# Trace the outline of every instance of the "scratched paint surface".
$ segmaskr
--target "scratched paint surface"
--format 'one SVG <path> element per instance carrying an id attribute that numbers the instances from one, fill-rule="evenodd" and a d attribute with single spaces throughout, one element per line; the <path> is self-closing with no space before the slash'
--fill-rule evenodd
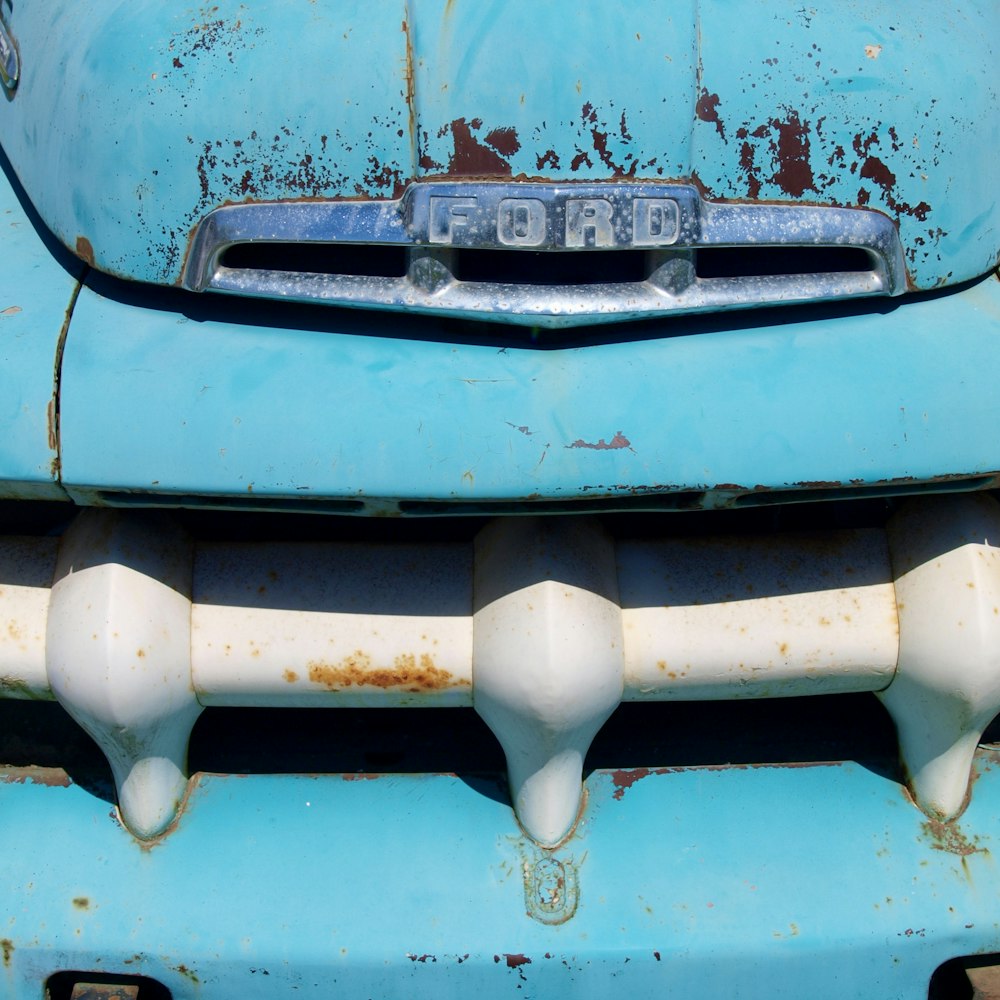
<path id="1" fill-rule="evenodd" d="M 345 996 L 638 997 L 738 995 L 746 1000 L 827 1000 L 871 996 L 925 1000 L 930 973 L 952 955 L 1000 950 L 995 888 L 996 824 L 1000 786 L 995 754 L 980 753 L 973 802 L 960 820 L 946 828 L 928 823 L 892 779 L 851 761 L 833 765 L 682 768 L 631 767 L 589 775 L 587 809 L 573 838 L 545 857 L 523 839 L 507 804 L 488 781 L 451 775 L 295 775 L 200 776 L 179 825 L 162 842 L 144 850 L 122 829 L 101 790 L 20 771 L 1 781 L 0 892 L 10 901 L 0 936 L 0 983 L 10 1000 L 37 999 L 40 981 L 55 968 L 95 968 L 155 977 L 180 998 L 254 1000 L 283 995 L 326 999 L 335 985 Z M 574 913 L 560 924 L 545 919 L 563 888 L 572 887 Z M 570 877 L 552 879 L 553 861 Z"/>
<path id="2" fill-rule="evenodd" d="M 38 236 L 29 217 L 6 178 L 0 160 L 0 245 L 3 249 L 4 266 L 0 268 L 0 427 L 0 497 L 15 499 L 65 499 L 58 483 L 58 429 L 54 397 L 56 364 L 62 330 L 73 301 L 78 274 L 84 270 L 83 265 L 65 253 L 58 262 Z"/>
<path id="3" fill-rule="evenodd" d="M 944 8 L 932 0 L 909 4 L 848 2 L 815 7 L 755 0 L 739 9 L 717 2 L 646 0 L 621 6 L 541 4 L 527 0 L 387 0 L 373 13 L 368 3 L 288 4 L 273 9 L 226 0 L 200 7 L 141 0 L 112 4 L 83 0 L 72 4 L 17 3 L 8 18 L 21 50 L 23 77 L 15 100 L 0 102 L 0 130 L 6 150 L 44 218 L 66 245 L 104 270 L 167 285 L 178 280 L 192 227 L 211 209 L 229 202 L 323 198 L 393 198 L 417 176 L 543 178 L 562 180 L 692 180 L 708 198 L 832 204 L 877 209 L 899 223 L 912 282 L 923 289 L 985 273 L 997 261 L 996 150 L 1000 142 L 996 39 L 1000 37 L 1000 7 L 991 0 Z"/>
<path id="4" fill-rule="evenodd" d="M 192 314 L 178 292 L 152 310 L 103 296 L 99 284 L 83 288 L 62 365 L 63 481 L 74 497 L 89 503 L 106 491 L 192 495 L 194 504 L 220 493 L 260 506 L 277 497 L 298 505 L 335 499 L 338 510 L 378 513 L 381 500 L 404 503 L 406 513 L 429 513 L 424 502 L 461 502 L 602 500 L 624 506 L 681 492 L 731 488 L 752 498 L 769 489 L 876 486 L 891 479 L 897 488 L 939 476 L 982 476 L 1000 470 L 1000 397 L 994 389 L 1000 362 L 1000 281 L 993 276 L 961 292 L 919 301 L 903 297 L 887 309 L 840 312 L 834 324 L 823 311 L 759 313 L 755 325 L 687 324 L 687 335 L 547 349 L 465 341 L 439 320 L 416 325 L 405 317 L 317 310 L 298 312 L 299 329 L 283 326 L 258 305 L 232 323 L 230 300 L 211 300 L 212 310 Z M 310 327 L 319 312 L 336 323 Z M 645 331 L 666 333 L 668 323 Z"/>

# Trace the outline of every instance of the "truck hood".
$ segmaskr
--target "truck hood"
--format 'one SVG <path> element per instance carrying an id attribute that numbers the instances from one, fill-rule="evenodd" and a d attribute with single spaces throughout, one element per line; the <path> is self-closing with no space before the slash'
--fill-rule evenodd
<path id="1" fill-rule="evenodd" d="M 203 7 L 137 0 L 113 4 L 76 0 L 71 4 L 21 2 L 2 12 L 21 58 L 18 86 L 0 105 L 0 136 L 11 163 L 44 221 L 67 246 L 97 268 L 132 280 L 179 284 L 194 228 L 211 210 L 231 203 L 398 198 L 415 179 L 493 179 L 591 183 L 615 180 L 693 183 L 706 200 L 829 205 L 877 210 L 898 225 L 911 288 L 926 289 L 975 277 L 997 265 L 997 151 L 1000 141 L 995 45 L 1000 36 L 1000 8 L 991 0 L 962 7 L 931 3 L 834 4 L 821 9 L 773 0 L 740 4 L 738 20 L 729 5 L 643 0 L 623 5 L 539 4 L 530 0 L 422 0 L 254 5 L 225 0 Z"/>

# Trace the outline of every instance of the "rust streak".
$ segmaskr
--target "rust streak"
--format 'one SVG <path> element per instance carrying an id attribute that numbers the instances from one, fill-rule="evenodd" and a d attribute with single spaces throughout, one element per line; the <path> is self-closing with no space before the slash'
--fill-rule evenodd
<path id="1" fill-rule="evenodd" d="M 3 965 L 9 969 L 10 966 L 12 954 L 15 949 L 13 942 L 10 939 L 4 938 L 0 940 L 0 951 L 2 951 L 2 955 Z"/>
<path id="2" fill-rule="evenodd" d="M 418 149 L 416 123 L 417 113 L 415 95 L 414 57 L 411 33 L 407 19 L 402 19 L 401 28 L 405 38 L 405 64 L 404 69 L 405 91 L 405 98 L 408 114 L 408 131 L 412 162 L 420 162 L 420 154 Z"/>
<path id="3" fill-rule="evenodd" d="M 455 679 L 452 673 L 436 666 L 432 657 L 425 653 L 419 655 L 408 653 L 395 657 L 392 668 L 373 666 L 369 655 L 359 649 L 338 663 L 332 664 L 319 661 L 310 661 L 307 665 L 309 678 L 313 683 L 320 684 L 332 691 L 353 687 L 404 688 L 414 693 L 438 690 L 469 684 L 468 680 L 463 678 Z"/>

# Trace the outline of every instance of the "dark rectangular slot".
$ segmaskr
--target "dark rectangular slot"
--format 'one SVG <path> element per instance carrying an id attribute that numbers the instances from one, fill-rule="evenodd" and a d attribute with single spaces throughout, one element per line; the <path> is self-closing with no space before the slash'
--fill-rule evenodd
<path id="1" fill-rule="evenodd" d="M 695 255 L 695 266 L 697 277 L 705 279 L 857 272 L 873 270 L 871 258 L 865 250 L 853 247 L 811 246 L 747 246 L 743 247 L 717 247 L 699 249 Z"/>
<path id="2" fill-rule="evenodd" d="M 407 273 L 407 261 L 406 248 L 399 246 L 379 245 L 262 242 L 236 244 L 224 251 L 220 263 L 225 267 L 234 269 L 280 271 L 348 276 L 400 278 Z"/>
<path id="3" fill-rule="evenodd" d="M 462 248 L 456 251 L 455 277 L 460 281 L 535 286 L 543 285 L 580 286 L 609 283 L 643 282 L 647 276 L 646 253 L 642 251 L 585 251 L 544 252 L 520 250 L 479 250 Z"/>

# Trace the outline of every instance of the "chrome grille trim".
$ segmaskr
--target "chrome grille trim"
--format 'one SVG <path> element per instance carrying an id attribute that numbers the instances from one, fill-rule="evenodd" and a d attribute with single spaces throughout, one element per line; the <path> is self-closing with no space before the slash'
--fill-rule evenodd
<path id="1" fill-rule="evenodd" d="M 706 203 L 692 186 L 640 184 L 594 185 L 417 183 L 398 200 L 243 204 L 218 208 L 202 219 L 193 238 L 183 278 L 184 287 L 195 291 L 214 290 L 241 295 L 456 316 L 548 327 L 561 327 L 702 311 L 902 293 L 906 288 L 905 264 L 895 224 L 875 211 L 817 206 Z M 459 254 L 484 249 L 535 254 L 529 266 L 542 265 L 545 254 L 628 251 L 644 253 L 644 279 L 573 284 L 497 281 L 462 281 L 458 275 Z M 226 266 L 225 254 L 231 247 L 264 244 L 389 246 L 407 249 L 406 275 L 392 276 Z M 868 254 L 868 269 L 705 278 L 696 273 L 697 250 L 726 247 L 765 252 L 770 247 L 853 248 Z"/>

